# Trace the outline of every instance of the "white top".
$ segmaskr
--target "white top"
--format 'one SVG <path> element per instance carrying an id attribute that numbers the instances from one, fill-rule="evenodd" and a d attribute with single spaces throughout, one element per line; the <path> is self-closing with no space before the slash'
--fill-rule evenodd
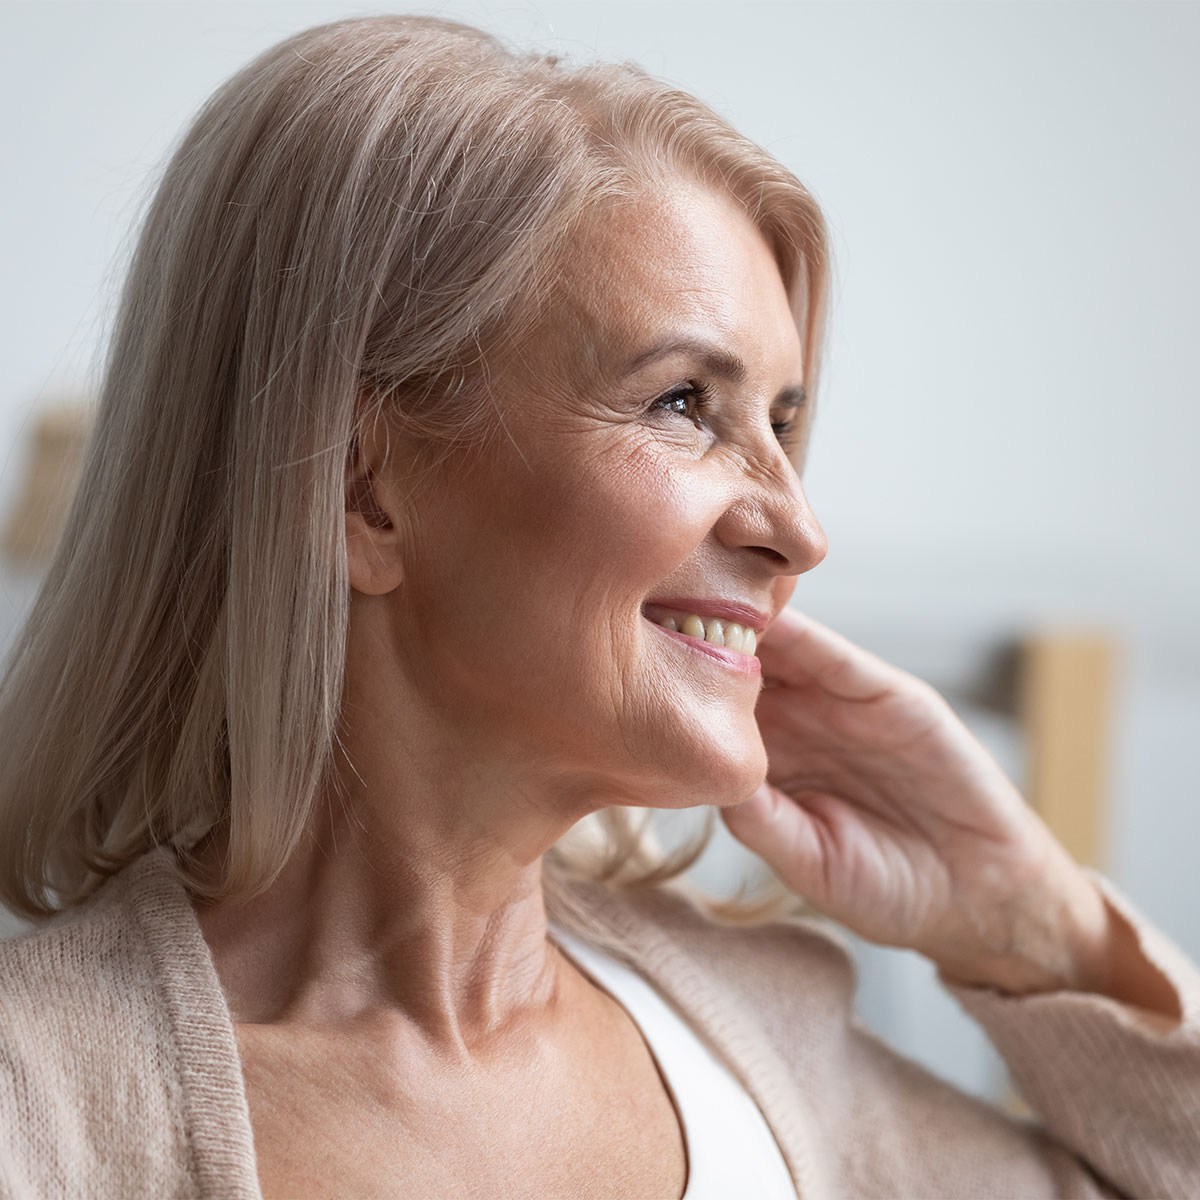
<path id="1" fill-rule="evenodd" d="M 797 1200 L 797 1193 L 776 1142 L 757 1105 L 738 1080 L 642 975 L 551 922 L 548 928 L 554 940 L 583 970 L 624 1008 L 641 1031 L 674 1100 L 684 1131 L 688 1162 L 687 1182 L 682 1200 L 726 1200 L 737 1195 L 759 1200 Z"/>

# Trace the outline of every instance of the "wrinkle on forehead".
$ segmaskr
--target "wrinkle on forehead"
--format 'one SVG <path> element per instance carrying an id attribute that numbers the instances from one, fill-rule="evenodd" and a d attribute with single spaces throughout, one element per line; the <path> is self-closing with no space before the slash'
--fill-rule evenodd
<path id="1" fill-rule="evenodd" d="M 614 382 L 620 368 L 637 350 L 667 331 L 703 332 L 719 340 L 743 344 L 766 334 L 774 350 L 782 354 L 799 345 L 798 331 L 789 319 L 785 347 L 759 320 L 770 298 L 763 289 L 775 289 L 775 301 L 790 311 L 782 278 L 761 233 L 733 199 L 684 180 L 680 184 L 658 195 L 648 193 L 606 209 L 577 231 L 569 243 L 543 320 L 505 365 L 516 380 L 536 381 L 554 393 L 584 380 Z M 747 261 L 755 264 L 747 279 Z"/>

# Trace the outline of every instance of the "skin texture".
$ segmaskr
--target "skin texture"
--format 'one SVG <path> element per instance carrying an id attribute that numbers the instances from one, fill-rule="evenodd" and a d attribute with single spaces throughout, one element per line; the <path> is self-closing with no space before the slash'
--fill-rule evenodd
<path id="1" fill-rule="evenodd" d="M 768 762 L 753 712 L 760 683 L 666 637 L 641 615 L 642 602 L 668 596 L 724 597 L 776 614 L 827 545 L 773 425 L 795 414 L 772 405 L 780 389 L 802 383 L 801 342 L 774 259 L 755 227 L 729 201 L 684 185 L 614 212 L 578 237 L 552 316 L 528 346 L 492 371 L 503 432 L 477 451 L 414 468 L 420 454 L 382 422 L 365 439 L 347 487 L 347 545 L 352 597 L 342 735 L 342 792 L 319 807 L 308 838 L 267 893 L 245 904 L 217 903 L 198 910 L 238 1031 L 265 1194 L 474 1195 L 680 1196 L 686 1170 L 678 1121 L 648 1050 L 627 1015 L 547 941 L 539 858 L 583 814 L 606 805 L 726 805 L 747 799 L 763 780 Z M 694 356 L 674 355 L 623 376 L 628 359 L 666 335 L 702 336 L 743 357 L 749 373 L 741 386 L 717 383 L 707 412 L 655 402 L 702 371 Z"/>

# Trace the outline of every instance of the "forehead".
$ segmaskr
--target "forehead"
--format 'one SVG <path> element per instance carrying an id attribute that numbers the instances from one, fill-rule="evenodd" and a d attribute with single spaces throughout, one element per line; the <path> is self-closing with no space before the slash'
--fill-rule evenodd
<path id="1" fill-rule="evenodd" d="M 576 363 L 585 358 L 593 371 L 610 373 L 651 342 L 666 334 L 696 335 L 716 340 L 751 360 L 799 358 L 799 337 L 776 261 L 760 231 L 733 200 L 695 185 L 681 185 L 613 207 L 581 229 L 572 241 L 562 273 L 556 281 L 552 321 L 558 348 L 569 346 Z"/>

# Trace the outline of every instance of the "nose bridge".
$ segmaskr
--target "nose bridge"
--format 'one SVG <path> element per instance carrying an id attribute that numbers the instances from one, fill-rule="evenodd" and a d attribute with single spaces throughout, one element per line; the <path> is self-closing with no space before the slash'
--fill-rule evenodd
<path id="1" fill-rule="evenodd" d="M 827 554 L 827 538 L 811 506 L 797 470 L 780 443 L 772 436 L 769 451 L 746 456 L 743 460 L 744 468 L 743 486 L 728 515 L 741 514 L 734 534 L 742 544 L 754 546 L 772 552 L 788 563 L 786 574 L 799 574 L 817 565 Z"/>

